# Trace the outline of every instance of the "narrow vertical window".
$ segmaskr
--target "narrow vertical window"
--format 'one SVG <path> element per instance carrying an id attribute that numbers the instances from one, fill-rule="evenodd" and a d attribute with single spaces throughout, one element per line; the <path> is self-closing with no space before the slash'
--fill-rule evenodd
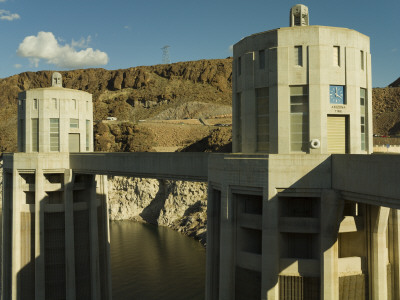
<path id="1" fill-rule="evenodd" d="M 294 17 L 294 22 L 295 26 L 301 26 L 301 18 L 300 14 L 296 14 Z"/>
<path id="2" fill-rule="evenodd" d="M 79 119 L 76 119 L 70 118 L 70 128 L 79 128 Z"/>
<path id="3" fill-rule="evenodd" d="M 39 148 L 39 142 L 38 144 L 39 134 L 39 122 L 38 118 L 33 118 L 32 120 L 31 118 L 31 122 L 32 144 L 32 152 L 38 152 Z"/>
<path id="4" fill-rule="evenodd" d="M 242 146 L 242 125 L 241 106 L 241 93 L 237 93 L 236 96 L 236 122 L 237 126 L 236 135 L 238 147 L 237 148 L 237 152 L 241 152 Z"/>
<path id="5" fill-rule="evenodd" d="M 360 61 L 361 59 L 360 63 L 361 69 L 364 70 L 364 51 L 361 50 L 360 53 Z"/>
<path id="6" fill-rule="evenodd" d="M 262 152 L 269 152 L 269 88 L 258 88 L 255 90 L 256 94 L 257 118 L 257 151 Z"/>
<path id="7" fill-rule="evenodd" d="M 90 120 L 86 120 L 86 151 L 89 151 L 90 147 Z"/>
<path id="8" fill-rule="evenodd" d="M 18 135 L 19 151 L 21 152 L 25 152 L 25 119 L 19 119 L 18 130 Z"/>
<path id="9" fill-rule="evenodd" d="M 33 109 L 37 110 L 38 108 L 38 99 L 33 99 Z"/>
<path id="10" fill-rule="evenodd" d="M 75 109 L 76 111 L 77 106 L 76 99 L 72 99 L 72 105 L 73 109 Z"/>
<path id="11" fill-rule="evenodd" d="M 241 57 L 239 57 L 237 63 L 238 71 L 238 75 L 241 75 L 241 73 L 242 69 L 241 71 L 242 66 Z"/>
<path id="12" fill-rule="evenodd" d="M 299 66 L 303 66 L 303 57 L 302 46 L 295 46 L 294 49 L 294 57 L 295 65 Z"/>
<path id="13" fill-rule="evenodd" d="M 58 105 L 57 104 L 57 99 L 56 98 L 52 98 L 53 106 L 54 109 L 57 109 Z"/>
<path id="14" fill-rule="evenodd" d="M 59 151 L 59 119 L 57 118 L 50 118 L 50 151 Z"/>
<path id="15" fill-rule="evenodd" d="M 360 121 L 361 129 L 360 127 L 361 133 L 361 150 L 365 151 L 366 149 L 366 118 L 365 114 L 366 108 L 365 110 L 366 102 L 366 89 L 362 88 L 360 90 Z"/>
<path id="16" fill-rule="evenodd" d="M 308 86 L 290 86 L 290 137 L 291 151 L 298 152 L 308 152 L 309 148 L 309 111 Z"/>
<path id="17" fill-rule="evenodd" d="M 333 65 L 336 66 L 340 66 L 340 47 L 338 46 L 333 46 Z"/>
<path id="18" fill-rule="evenodd" d="M 260 50 L 259 53 L 259 69 L 265 69 L 265 50 Z"/>
<path id="19" fill-rule="evenodd" d="M 89 109 L 89 101 L 86 101 L 86 110 L 88 113 Z"/>

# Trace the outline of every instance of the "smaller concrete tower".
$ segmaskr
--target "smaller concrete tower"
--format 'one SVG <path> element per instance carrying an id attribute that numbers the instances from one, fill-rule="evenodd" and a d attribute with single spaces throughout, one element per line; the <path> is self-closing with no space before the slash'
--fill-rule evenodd
<path id="1" fill-rule="evenodd" d="M 52 86 L 55 87 L 62 87 L 62 75 L 59 73 L 58 72 L 54 72 L 52 75 Z"/>
<path id="2" fill-rule="evenodd" d="M 293 6 L 290 11 L 290 25 L 291 27 L 296 26 L 308 26 L 309 24 L 309 18 L 308 7 L 304 5 L 300 4 L 296 4 L 298 5 Z"/>
<path id="3" fill-rule="evenodd" d="M 40 88 L 28 90 L 19 94 L 18 99 L 18 152 L 93 152 L 93 120 L 92 95 L 86 92 L 62 87 L 62 75 L 56 71 L 52 75 L 52 86 L 47 88 Z"/>
<path id="4" fill-rule="evenodd" d="M 18 153 L 9 154 L 4 158 L 3 175 L 3 185 L 4 191 L 2 212 L 3 222 L 2 263 L 2 300 L 39 299 L 56 300 L 60 299 L 73 300 L 85 299 L 98 300 L 108 300 L 112 299 L 111 290 L 107 196 L 107 177 L 93 174 L 81 173 L 76 169 L 79 165 L 72 166 L 70 152 L 93 152 L 93 141 L 92 95 L 86 92 L 62 87 L 62 78 L 60 73 L 54 72 L 51 78 L 52 87 L 27 90 L 19 94 L 18 107 Z"/>

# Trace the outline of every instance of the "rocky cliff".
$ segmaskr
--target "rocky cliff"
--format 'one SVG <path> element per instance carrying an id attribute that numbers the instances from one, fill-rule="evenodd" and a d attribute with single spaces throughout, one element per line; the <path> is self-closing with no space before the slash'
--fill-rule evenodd
<path id="1" fill-rule="evenodd" d="M 373 88 L 373 116 L 374 134 L 385 135 L 400 135 L 400 87 L 388 87 L 384 88 Z"/>
<path id="2" fill-rule="evenodd" d="M 135 123 L 139 120 L 152 118 L 159 119 L 173 119 L 196 118 L 218 114 L 225 114 L 231 111 L 232 63 L 232 58 L 227 59 L 207 60 L 184 62 L 165 65 L 147 66 L 111 71 L 103 69 L 87 69 L 68 71 L 61 71 L 64 87 L 86 91 L 93 94 L 94 112 L 94 120 L 102 120 L 109 116 L 113 116 L 121 120 Z M 39 72 L 26 72 L 6 78 L 0 80 L 0 152 L 12 152 L 16 150 L 16 129 L 17 97 L 19 92 L 29 89 L 50 86 L 52 71 L 41 71 Z"/>
<path id="3" fill-rule="evenodd" d="M 206 227 L 207 187 L 206 183 L 179 181 L 162 180 L 139 178 L 133 178 L 116 176 L 109 178 L 108 186 L 109 192 L 109 208 L 111 220 L 135 220 L 169 227 L 199 240 L 202 244 L 206 244 Z"/>

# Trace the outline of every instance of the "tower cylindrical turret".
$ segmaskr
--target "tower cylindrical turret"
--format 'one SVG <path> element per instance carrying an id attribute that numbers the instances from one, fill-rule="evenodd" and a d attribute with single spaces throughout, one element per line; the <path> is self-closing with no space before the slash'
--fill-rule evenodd
<path id="1" fill-rule="evenodd" d="M 62 87 L 62 77 L 60 73 L 56 72 L 52 76 L 52 86 L 47 88 L 40 88 L 28 90 L 19 94 L 18 99 L 18 152 L 89 152 L 93 151 L 93 118 L 92 95 L 86 92 Z"/>

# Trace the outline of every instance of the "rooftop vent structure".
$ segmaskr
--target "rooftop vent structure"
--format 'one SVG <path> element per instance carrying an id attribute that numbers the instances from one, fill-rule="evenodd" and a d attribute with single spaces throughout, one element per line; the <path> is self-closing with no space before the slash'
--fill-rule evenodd
<path id="1" fill-rule="evenodd" d="M 309 24 L 309 16 L 308 7 L 304 5 L 300 4 L 296 4 L 298 5 L 293 6 L 290 11 L 290 27 L 297 26 L 308 26 Z"/>

